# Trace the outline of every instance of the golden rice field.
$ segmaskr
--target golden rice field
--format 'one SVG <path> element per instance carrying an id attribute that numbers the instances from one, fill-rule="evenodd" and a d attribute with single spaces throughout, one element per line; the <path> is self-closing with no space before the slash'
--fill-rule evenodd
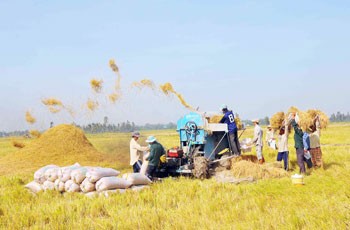
<path id="1" fill-rule="evenodd" d="M 324 163 L 324 169 L 309 171 L 306 177 L 304 186 L 298 186 L 292 185 L 290 178 L 257 180 L 257 182 L 238 185 L 219 183 L 212 179 L 202 181 L 188 178 L 169 178 L 160 183 L 153 184 L 150 189 L 138 192 L 128 191 L 124 194 L 116 194 L 109 197 L 89 198 L 77 193 L 61 195 L 57 192 L 46 192 L 33 196 L 24 188 L 25 184 L 33 180 L 33 172 L 38 169 L 28 164 L 26 172 L 20 172 L 3 162 L 18 150 L 11 145 L 14 140 L 28 145 L 32 140 L 20 138 L 0 138 L 0 164 L 4 173 L 0 177 L 0 229 L 7 229 L 350 229 L 350 124 L 331 124 L 328 128 L 322 131 L 321 137 Z M 128 156 L 129 134 L 101 134 L 97 135 L 87 135 L 88 139 L 98 151 L 104 154 L 105 161 L 90 159 L 89 164 L 95 167 L 99 164 L 126 172 L 131 170 Z M 148 134 L 154 134 L 162 144 L 168 148 L 178 144 L 178 137 L 174 129 L 165 131 L 150 131 L 142 133 L 141 144 Z M 289 143 L 292 169 L 289 174 L 297 173 L 295 151 L 292 147 L 294 143 L 291 135 Z M 264 147 L 264 156 L 268 162 L 274 162 L 277 152 Z M 63 165 L 57 157 L 53 163 L 62 166 L 69 160 L 74 161 L 66 156 Z M 242 137 L 249 137 L 253 136 L 251 127 L 246 130 Z M 42 159 L 35 159 L 36 164 Z"/>

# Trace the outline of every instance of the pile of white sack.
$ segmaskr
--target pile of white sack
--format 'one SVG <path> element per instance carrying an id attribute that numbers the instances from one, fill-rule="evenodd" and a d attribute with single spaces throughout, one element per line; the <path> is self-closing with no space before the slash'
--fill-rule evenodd
<path id="1" fill-rule="evenodd" d="M 55 165 L 48 165 L 41 168 L 34 173 L 34 181 L 33 181 L 24 186 L 34 193 L 37 193 L 44 190 L 56 190 L 60 192 L 78 192 L 86 194 L 88 196 L 93 196 L 97 194 L 104 194 L 106 197 L 109 194 L 118 192 L 123 193 L 127 189 L 131 189 L 135 191 L 139 191 L 148 187 L 148 185 L 152 183 L 148 177 L 139 173 L 133 173 L 125 174 L 121 177 L 118 177 L 120 172 L 114 169 L 110 168 L 83 166 L 77 163 L 73 165 L 64 167 L 60 167 Z"/>

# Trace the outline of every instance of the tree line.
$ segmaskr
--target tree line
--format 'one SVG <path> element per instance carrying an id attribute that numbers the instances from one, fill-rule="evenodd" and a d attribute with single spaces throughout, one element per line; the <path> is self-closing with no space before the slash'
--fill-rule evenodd
<path id="1" fill-rule="evenodd" d="M 332 113 L 334 114 L 331 114 L 330 118 L 330 122 L 349 122 L 350 120 L 350 116 L 349 112 L 346 114 L 339 112 L 335 113 L 337 114 Z"/>

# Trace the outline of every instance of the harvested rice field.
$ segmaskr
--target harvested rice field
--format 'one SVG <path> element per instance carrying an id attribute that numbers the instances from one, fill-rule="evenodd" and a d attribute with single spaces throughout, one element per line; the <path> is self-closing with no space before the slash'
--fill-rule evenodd
<path id="1" fill-rule="evenodd" d="M 67 193 L 63 195 L 55 191 L 48 191 L 32 195 L 23 186 L 33 180 L 33 174 L 39 167 L 49 164 L 62 166 L 78 162 L 84 165 L 107 167 L 117 169 L 123 173 L 132 171 L 129 165 L 129 133 L 86 135 L 80 130 L 70 125 L 59 125 L 35 138 L 27 139 L 19 137 L 0 138 L 0 229 L 162 229 L 348 229 L 350 225 L 350 183 L 350 149 L 349 142 L 350 124 L 337 124 L 331 123 L 322 133 L 321 139 L 324 163 L 324 169 L 308 170 L 304 179 L 305 185 L 301 186 L 293 185 L 290 177 L 298 172 L 292 135 L 289 138 L 290 160 L 290 171 L 286 172 L 279 167 L 280 162 L 275 162 L 277 151 L 264 146 L 263 152 L 267 163 L 262 166 L 255 163 L 255 149 L 242 157 L 233 161 L 229 173 L 241 178 L 252 176 L 255 180 L 251 183 L 221 183 L 214 179 L 200 180 L 185 177 L 169 178 L 154 184 L 148 189 L 137 192 L 131 190 L 121 194 L 113 194 L 107 197 L 99 197 L 89 198 L 78 193 Z M 146 136 L 154 134 L 165 147 L 170 148 L 178 144 L 178 134 L 173 130 L 143 132 L 139 143 L 144 143 Z M 254 131 L 250 126 L 240 138 L 252 137 Z M 24 144 L 22 148 L 17 148 L 12 145 L 13 141 Z M 272 168 L 274 172 L 267 172 Z"/>

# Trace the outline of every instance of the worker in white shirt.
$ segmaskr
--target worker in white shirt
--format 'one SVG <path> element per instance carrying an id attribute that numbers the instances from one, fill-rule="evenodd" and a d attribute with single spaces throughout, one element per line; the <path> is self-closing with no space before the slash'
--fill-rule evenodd
<path id="1" fill-rule="evenodd" d="M 259 120 L 257 119 L 256 119 L 252 120 L 252 121 L 255 126 L 254 129 L 254 136 L 252 142 L 251 140 L 251 145 L 254 144 L 255 144 L 256 148 L 256 152 L 258 160 L 259 160 L 259 164 L 263 164 L 265 161 L 262 153 L 263 145 L 263 132 L 260 126 L 259 125 Z"/>
<path id="2" fill-rule="evenodd" d="M 288 122 L 284 122 L 284 123 L 280 129 L 278 139 L 278 150 L 277 161 L 282 161 L 283 158 L 284 164 L 284 168 L 287 172 L 289 168 L 289 160 L 288 141 L 288 137 L 289 133 L 288 126 L 289 125 Z"/>
<path id="3" fill-rule="evenodd" d="M 276 142 L 274 136 L 274 131 L 271 126 L 272 125 L 268 125 L 267 127 L 266 136 L 265 140 L 267 145 L 271 148 L 274 149 L 276 149 Z"/>
<path id="4" fill-rule="evenodd" d="M 132 138 L 130 141 L 130 165 L 134 166 L 133 167 L 133 172 L 136 173 L 140 172 L 141 167 L 142 165 L 142 161 L 140 160 L 141 154 L 142 153 L 149 150 L 149 147 L 145 146 L 142 146 L 139 144 L 137 142 L 140 136 L 140 133 L 138 132 L 133 132 L 132 134 Z"/>

